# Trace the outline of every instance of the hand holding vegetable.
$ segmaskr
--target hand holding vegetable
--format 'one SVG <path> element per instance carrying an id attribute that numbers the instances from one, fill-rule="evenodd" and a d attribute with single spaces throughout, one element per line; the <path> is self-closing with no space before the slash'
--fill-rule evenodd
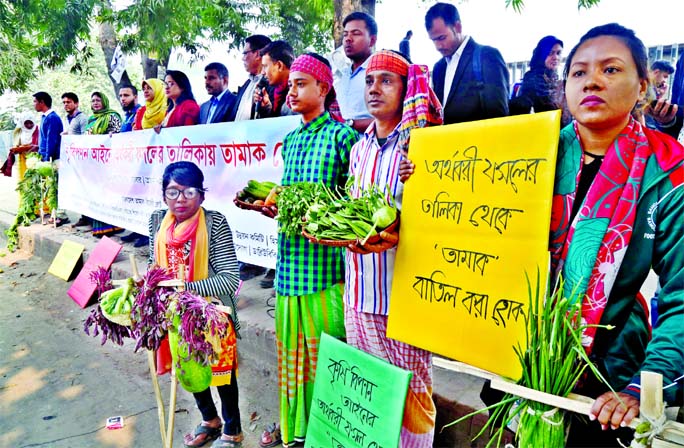
<path id="1" fill-rule="evenodd" d="M 634 418 L 639 415 L 640 401 L 631 395 L 620 392 L 615 393 L 611 392 L 606 392 L 595 400 L 592 406 L 590 417 L 591 420 L 598 420 L 601 425 L 603 430 L 607 430 L 609 423 L 612 429 L 628 426 Z"/>
<path id="2" fill-rule="evenodd" d="M 261 209 L 261 213 L 265 216 L 269 218 L 273 219 L 277 216 L 278 212 L 278 208 L 274 205 L 270 205 L 272 206 L 263 206 Z"/>
<path id="3" fill-rule="evenodd" d="M 402 151 L 402 159 L 400 163 L 399 172 L 399 177 L 401 182 L 405 183 L 410 177 L 414 172 L 415 166 L 408 157 L 407 151 Z"/>

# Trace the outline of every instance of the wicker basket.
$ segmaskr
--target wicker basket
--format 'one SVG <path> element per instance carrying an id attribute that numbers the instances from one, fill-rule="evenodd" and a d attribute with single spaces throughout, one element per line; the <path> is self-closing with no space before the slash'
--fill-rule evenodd
<path id="1" fill-rule="evenodd" d="M 256 205 L 249 203 L 243 201 L 239 191 L 235 197 L 234 202 L 236 206 L 242 209 L 256 211 L 262 212 L 261 211 L 264 206 L 265 205 Z"/>
<path id="2" fill-rule="evenodd" d="M 302 235 L 312 242 L 318 244 L 335 247 L 346 247 L 356 242 L 360 242 L 360 239 L 344 240 L 318 239 L 306 231 L 304 227 L 302 229 Z M 377 244 L 381 242 L 382 238 L 378 232 L 374 235 L 368 238 L 366 242 L 368 244 Z M 396 228 L 399 221 L 398 216 L 393 223 L 383 230 L 389 232 L 393 232 Z"/>
<path id="3" fill-rule="evenodd" d="M 120 325 L 129 327 L 132 326 L 132 322 L 131 318 L 130 313 L 114 314 L 108 314 L 105 310 L 101 308 L 102 314 L 110 321 Z"/>

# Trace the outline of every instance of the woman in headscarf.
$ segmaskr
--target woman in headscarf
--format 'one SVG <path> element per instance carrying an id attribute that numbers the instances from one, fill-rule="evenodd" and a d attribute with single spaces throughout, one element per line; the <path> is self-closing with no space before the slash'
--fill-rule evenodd
<path id="1" fill-rule="evenodd" d="M 122 121 L 119 113 L 111 109 L 108 98 L 100 92 L 94 92 L 91 96 L 91 106 L 93 113 L 88 120 L 85 131 L 88 134 L 93 134 L 97 135 L 115 133 L 120 131 Z"/>
<path id="2" fill-rule="evenodd" d="M 167 107 L 167 99 L 164 93 L 164 82 L 153 77 L 142 82 L 142 89 L 146 104 L 139 109 L 136 115 L 133 130 L 149 129 L 161 124 L 166 115 Z"/>
<path id="3" fill-rule="evenodd" d="M 401 207 L 404 186 L 401 165 L 407 153 L 411 129 L 442 124 L 442 108 L 435 94 L 429 86 L 429 72 L 426 66 L 411 64 L 402 54 L 389 50 L 375 52 L 370 58 L 366 68 L 365 102 L 374 120 L 350 154 L 349 175 L 356 179 L 351 191 L 352 197 L 359 197 L 362 191 L 376 186 L 387 194 L 387 199 Z M 396 247 L 380 252 L 370 251 L 355 242 L 346 253 L 345 298 L 345 325 L 347 343 L 413 373 L 406 401 L 400 441 L 400 447 L 433 447 L 436 410 L 432 397 L 432 355 L 428 351 L 388 338 L 386 332 Z"/>
<path id="4" fill-rule="evenodd" d="M 199 123 L 200 108 L 194 98 L 189 79 L 183 72 L 175 70 L 168 70 L 165 79 L 165 93 L 168 100 L 167 113 L 161 125 L 154 126 L 157 131 L 162 127 L 171 127 L 195 125 Z"/>
<path id="5" fill-rule="evenodd" d="M 176 273 L 181 265 L 185 267 L 186 289 L 204 297 L 216 296 L 232 310 L 232 329 L 227 339 L 221 342 L 222 352 L 212 366 L 212 386 L 216 386 L 220 398 L 223 424 L 218 414 L 209 388 L 193 395 L 203 420 L 191 434 L 185 434 L 184 445 L 188 447 L 204 446 L 210 441 L 220 437 L 212 446 L 223 448 L 239 448 L 243 439 L 238 401 L 236 336 L 239 326 L 235 296 L 239 281 L 238 266 L 230 228 L 223 214 L 200 207 L 205 199 L 204 177 L 202 171 L 190 161 L 174 162 L 166 167 L 162 180 L 162 192 L 168 209 L 154 211 L 149 222 L 150 239 L 149 266 L 157 265 Z M 165 374 L 172 366 L 167 339 L 157 353 L 157 374 Z"/>
<path id="6" fill-rule="evenodd" d="M 31 112 L 24 112 L 17 119 L 17 126 L 13 132 L 13 146 L 10 150 L 6 161 L 3 165 L 1 170 L 5 176 L 11 176 L 13 165 L 15 161 L 15 154 L 19 154 L 19 161 L 18 174 L 20 182 L 24 178 L 24 174 L 26 170 L 26 158 L 25 153 L 31 150 L 31 147 L 38 145 L 39 132 L 37 124 Z"/>
<path id="7" fill-rule="evenodd" d="M 535 113 L 559 109 L 563 109 L 563 114 L 561 125 L 565 126 L 571 118 L 564 106 L 564 97 L 563 86 L 556 69 L 560 66 L 563 42 L 554 36 L 546 36 L 539 41 L 533 52 L 529 71 L 525 73 L 517 98 L 511 101 L 512 114 L 516 114 L 516 109 L 520 109 L 518 113 L 529 113 L 532 107 Z M 516 105 L 523 105 L 522 109 Z"/>
<path id="8" fill-rule="evenodd" d="M 91 107 L 94 113 L 88 119 L 85 130 L 85 134 L 101 135 L 119 132 L 122 123 L 120 115 L 109 107 L 109 101 L 107 97 L 100 92 L 94 92 L 91 96 Z M 107 224 L 107 223 L 93 219 L 92 222 L 92 234 L 99 238 L 104 236 L 122 232 L 124 229 L 120 227 Z"/>

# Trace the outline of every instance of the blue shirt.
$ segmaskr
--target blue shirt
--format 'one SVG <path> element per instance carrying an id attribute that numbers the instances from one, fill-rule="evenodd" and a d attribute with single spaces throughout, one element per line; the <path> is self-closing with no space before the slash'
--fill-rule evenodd
<path id="1" fill-rule="evenodd" d="M 345 74 L 337 79 L 334 84 L 335 91 L 342 116 L 345 120 L 352 119 L 361 119 L 372 118 L 367 109 L 364 96 L 366 70 L 370 57 L 353 72 L 351 68 Z"/>
<path id="2" fill-rule="evenodd" d="M 128 132 L 132 131 L 137 111 L 142 107 L 137 103 L 130 111 L 125 111 L 124 120 L 122 124 L 119 132 L 123 133 L 124 132 Z"/>
<path id="3" fill-rule="evenodd" d="M 63 130 L 63 126 L 62 121 L 58 115 L 54 111 L 50 109 L 42 116 L 41 123 L 39 130 L 39 153 L 43 161 L 58 160 L 60 155 L 61 134 Z"/>

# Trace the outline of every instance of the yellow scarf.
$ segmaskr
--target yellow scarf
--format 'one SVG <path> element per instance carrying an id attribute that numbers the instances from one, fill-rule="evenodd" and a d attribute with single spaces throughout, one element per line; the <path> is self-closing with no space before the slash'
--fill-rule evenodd
<path id="1" fill-rule="evenodd" d="M 155 78 L 144 80 L 143 84 L 146 84 L 153 90 L 154 94 L 152 101 L 146 104 L 146 108 L 142 118 L 142 128 L 147 129 L 152 128 L 161 123 L 166 114 L 167 106 L 167 99 L 164 93 L 164 85 L 162 81 Z"/>
<path id="2" fill-rule="evenodd" d="M 206 279 L 209 273 L 208 246 L 208 237 L 204 209 L 200 207 L 198 211 L 192 217 L 177 225 L 175 217 L 169 210 L 165 214 L 156 237 L 155 246 L 155 261 L 160 267 L 169 268 L 169 263 L 167 255 L 167 245 L 182 249 L 188 240 L 192 240 L 190 258 L 190 274 L 186 281 L 194 281 Z"/>

